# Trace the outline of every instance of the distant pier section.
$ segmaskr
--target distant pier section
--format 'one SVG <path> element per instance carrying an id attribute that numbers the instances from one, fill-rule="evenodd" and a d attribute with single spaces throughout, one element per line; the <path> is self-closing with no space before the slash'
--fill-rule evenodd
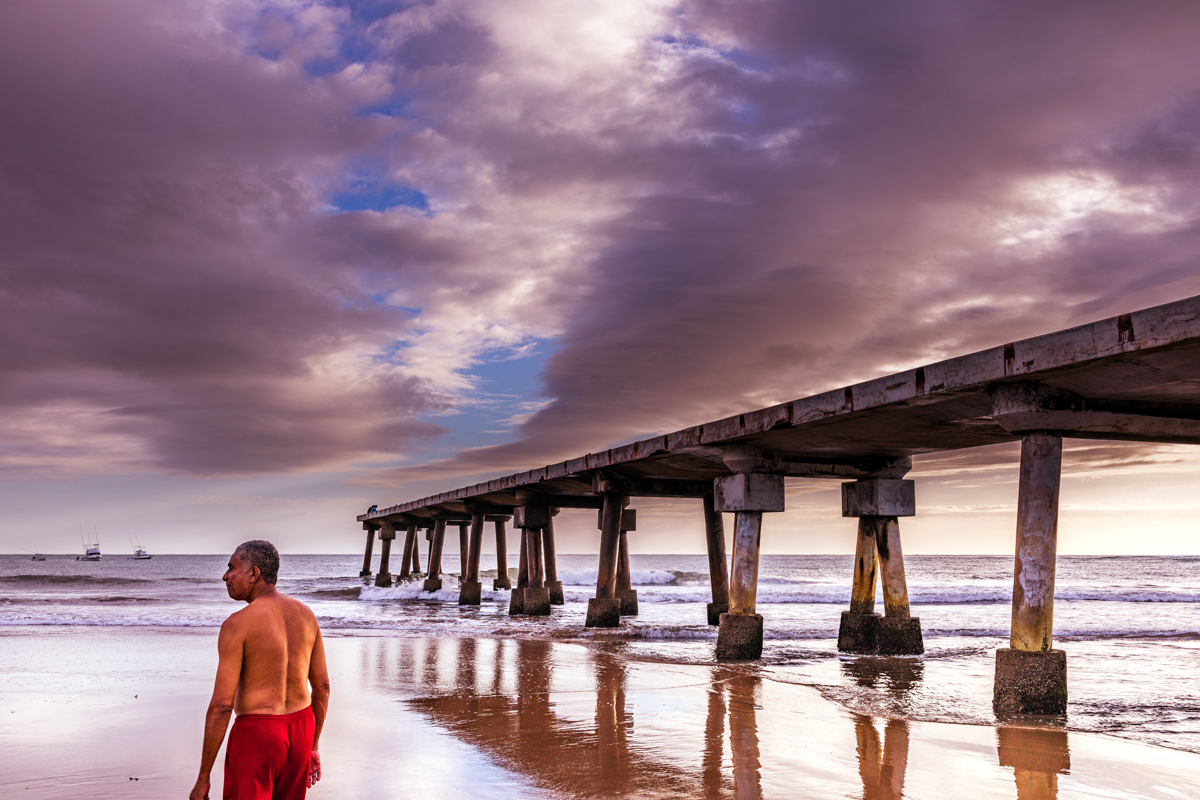
<path id="1" fill-rule="evenodd" d="M 373 542 L 378 535 L 383 549 L 376 585 L 391 585 L 390 548 L 398 530 L 405 531 L 400 578 L 416 578 L 421 531 L 429 543 L 426 591 L 441 587 L 441 547 L 447 526 L 458 526 L 462 556 L 459 604 L 480 603 L 479 558 L 485 523 L 493 524 L 502 566 L 494 588 L 512 588 L 511 614 L 547 615 L 563 599 L 555 568 L 553 519 L 560 509 L 595 509 L 599 533 L 599 566 L 595 597 L 588 602 L 587 627 L 612 627 L 639 609 L 630 578 L 627 533 L 637 530 L 635 510 L 628 506 L 639 497 L 694 498 L 705 523 L 713 595 L 706 616 L 718 629 L 715 657 L 720 660 L 755 659 L 762 654 L 764 619 L 755 611 L 760 537 L 803 535 L 771 530 L 769 515 L 783 511 L 788 480 L 817 479 L 842 481 L 842 516 L 858 518 L 851 604 L 841 617 L 838 648 L 856 653 L 915 654 L 923 652 L 921 627 L 908 602 L 899 520 L 918 513 L 913 481 L 906 479 L 912 456 L 1014 441 L 1021 441 L 1010 646 L 996 651 L 993 705 L 998 713 L 1063 714 L 1067 707 L 1066 653 L 1053 648 L 1053 613 L 1059 488 L 1064 437 L 1200 445 L 1200 296 L 1001 346 L 482 483 L 359 515 L 367 534 L 364 575 L 369 575 Z M 517 587 L 507 586 L 506 523 L 521 537 Z M 734 514 L 733 552 L 726 557 L 722 511 Z M 883 585 L 884 613 L 875 611 L 876 580 Z"/>

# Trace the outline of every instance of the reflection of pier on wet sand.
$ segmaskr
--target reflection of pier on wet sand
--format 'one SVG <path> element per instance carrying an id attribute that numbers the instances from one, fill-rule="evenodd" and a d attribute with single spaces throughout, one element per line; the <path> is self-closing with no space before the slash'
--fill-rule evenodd
<path id="1" fill-rule="evenodd" d="M 403 528 L 401 581 L 418 574 L 417 531 L 430 529 L 429 585 L 439 585 L 441 541 L 448 523 L 460 526 L 460 605 L 480 604 L 479 558 L 485 522 L 496 523 L 498 552 L 505 553 L 503 526 L 510 518 L 522 541 L 518 585 L 513 590 L 510 613 L 550 615 L 555 560 L 552 517 L 561 511 L 582 509 L 598 515 L 599 541 L 596 595 L 589 600 L 586 627 L 615 627 L 639 608 L 630 582 L 627 533 L 637 529 L 631 500 L 638 497 L 693 499 L 702 505 L 711 571 L 712 600 L 706 617 L 718 627 L 717 660 L 755 660 L 762 654 L 764 618 L 756 610 L 759 553 L 765 514 L 784 511 L 786 479 L 841 480 L 843 516 L 858 519 L 850 608 L 842 614 L 838 647 L 853 653 L 920 654 L 924 649 L 920 620 L 910 610 L 898 518 L 916 515 L 914 482 L 906 479 L 912 456 L 1006 442 L 1021 442 L 1010 646 L 996 651 L 993 707 L 998 714 L 1064 714 L 1067 708 L 1066 654 L 1052 645 L 1059 488 L 1064 438 L 1200 444 L 1200 296 L 1062 331 L 1024 340 L 529 471 L 373 511 L 358 517 L 367 531 L 364 573 L 368 572 L 375 531 L 383 541 L 377 586 L 391 585 L 390 545 Z M 726 561 L 722 511 L 733 514 L 733 551 Z M 875 612 L 876 581 L 883 587 L 883 615 Z"/>
<path id="2" fill-rule="evenodd" d="M 1180 797 L 1200 782 L 1200 757 L 1088 734 L 1069 734 L 1060 728 L 962 726 L 881 718 L 841 710 L 808 687 L 785 683 L 751 665 L 711 666 L 636 662 L 612 651 L 541 641 L 441 639 L 363 639 L 362 683 L 401 696 L 408 708 L 530 784 L 555 796 L 666 798 L 861 798 L 865 800 L 898 800 L 902 797 L 954 797 L 1053 800 L 1076 792 L 1125 797 Z M 875 658 L 860 679 L 886 685 L 889 692 L 904 694 L 923 679 L 911 660 Z"/>

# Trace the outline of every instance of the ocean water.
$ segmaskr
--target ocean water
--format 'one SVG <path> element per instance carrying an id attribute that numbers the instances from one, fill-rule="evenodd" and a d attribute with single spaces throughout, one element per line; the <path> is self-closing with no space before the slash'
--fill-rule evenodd
<path id="1" fill-rule="evenodd" d="M 839 613 L 848 606 L 852 559 L 848 556 L 762 556 L 758 599 L 767 641 L 759 673 L 766 679 L 810 685 L 849 709 L 877 716 L 983 724 L 996 723 L 990 704 L 995 649 L 1007 645 L 1012 577 L 1011 556 L 907 556 L 906 565 L 912 613 L 920 618 L 927 648 L 924 656 L 889 658 L 845 655 L 835 650 Z M 1069 729 L 1101 732 L 1200 754 L 1200 557 L 1065 557 L 1058 560 L 1054 644 L 1068 652 L 1069 704 L 1065 724 Z M 444 575 L 445 590 L 432 594 L 422 592 L 418 581 L 383 590 L 358 577 L 359 556 L 284 556 L 279 588 L 309 603 L 329 636 L 441 634 L 454 637 L 509 637 L 585 642 L 644 662 L 711 663 L 716 630 L 706 624 L 704 604 L 710 600 L 706 557 L 689 555 L 632 556 L 633 582 L 639 594 L 640 613 L 613 630 L 585 630 L 586 599 L 594 594 L 596 555 L 559 555 L 558 566 L 567 602 L 548 618 L 508 617 L 506 591 L 488 592 L 495 574 L 495 557 L 484 556 L 481 578 L 485 588 L 481 607 L 458 607 L 456 575 Z M 149 562 L 112 557 L 97 563 L 59 556 L 35 563 L 26 556 L 0 556 L 0 626 L 84 626 L 215 627 L 239 605 L 229 599 L 220 580 L 226 556 L 157 556 Z"/>

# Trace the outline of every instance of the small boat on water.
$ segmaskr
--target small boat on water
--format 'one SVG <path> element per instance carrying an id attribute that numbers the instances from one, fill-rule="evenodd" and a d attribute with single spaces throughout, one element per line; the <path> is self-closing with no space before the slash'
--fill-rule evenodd
<path id="1" fill-rule="evenodd" d="M 136 539 L 136 544 L 131 539 L 131 545 L 134 549 L 134 555 L 127 557 L 131 560 L 150 560 L 153 556 L 147 552 L 141 544 L 140 539 Z"/>
<path id="2" fill-rule="evenodd" d="M 90 545 L 85 545 L 85 554 L 82 556 L 77 556 L 76 560 L 95 561 L 100 561 L 102 558 L 98 542 Z"/>
<path id="3" fill-rule="evenodd" d="M 31 561 L 46 561 L 46 558 L 45 554 L 42 554 L 35 551 L 31 551 L 25 550 L 31 553 Z"/>

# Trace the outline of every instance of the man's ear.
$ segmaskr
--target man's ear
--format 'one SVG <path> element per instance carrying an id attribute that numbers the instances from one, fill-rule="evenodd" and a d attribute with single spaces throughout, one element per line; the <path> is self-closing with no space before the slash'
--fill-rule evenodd
<path id="1" fill-rule="evenodd" d="M 262 572 L 260 568 L 256 566 L 251 566 L 248 573 L 250 578 L 252 582 L 256 582 L 261 580 Z"/>

